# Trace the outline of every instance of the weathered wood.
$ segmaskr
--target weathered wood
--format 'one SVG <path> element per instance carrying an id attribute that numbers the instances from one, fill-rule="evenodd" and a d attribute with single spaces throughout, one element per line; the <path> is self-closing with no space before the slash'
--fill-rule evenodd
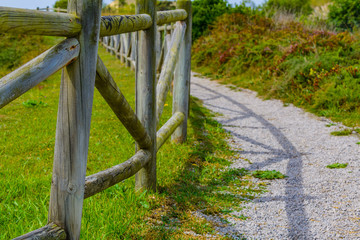
<path id="1" fill-rule="evenodd" d="M 161 48 L 160 59 L 158 60 L 157 71 L 158 72 L 160 73 L 163 66 L 164 61 L 165 57 L 166 56 L 170 46 L 171 42 L 171 36 L 170 34 L 166 34 L 164 40 L 164 41 Z"/>
<path id="2" fill-rule="evenodd" d="M 102 8 L 101 0 L 70 0 L 68 3 L 68 12 L 75 13 L 81 18 L 82 29 L 80 33 L 77 37 L 81 47 L 79 58 L 63 70 L 58 111 L 54 160 L 49 212 L 48 222 L 53 222 L 65 230 L 70 240 L 79 239 L 80 232 L 83 202 L 86 170 L 91 117 L 96 70 L 98 43 L 100 28 L 101 6 Z"/>
<path id="3" fill-rule="evenodd" d="M 145 149 L 149 148 L 151 145 L 151 141 L 150 137 L 142 124 L 135 114 L 130 105 L 127 101 L 115 82 L 107 69 L 100 58 L 98 57 L 96 69 L 97 73 L 95 84 L 96 87 L 114 112 L 118 118 L 133 137 L 138 144 L 140 148 Z"/>
<path id="4" fill-rule="evenodd" d="M 50 239 L 59 240 L 65 240 L 66 238 L 66 234 L 64 230 L 55 224 L 53 223 L 49 223 L 49 224 L 42 228 L 38 229 L 26 234 L 13 239 L 14 240 L 52 240 Z"/>
<path id="5" fill-rule="evenodd" d="M 130 57 L 132 49 L 131 33 L 127 33 L 127 46 L 128 46 L 126 54 L 126 65 L 127 67 L 131 67 L 131 62 Z"/>
<path id="6" fill-rule="evenodd" d="M 125 58 L 124 54 L 126 50 L 125 41 L 125 34 L 121 34 L 120 37 L 121 42 L 120 51 L 120 61 L 123 63 L 125 63 Z"/>
<path id="7" fill-rule="evenodd" d="M 79 55 L 80 48 L 79 43 L 74 37 L 70 39 L 67 39 L 56 45 L 21 67 L 0 79 L 0 109 L 32 88 L 66 65 Z"/>
<path id="8" fill-rule="evenodd" d="M 185 115 L 184 114 L 180 112 L 176 112 L 158 131 L 157 134 L 157 140 L 156 138 L 157 145 L 157 149 L 158 151 L 165 142 L 171 135 L 176 129 L 183 121 L 185 117 Z"/>
<path id="9" fill-rule="evenodd" d="M 166 31 L 164 30 L 169 31 L 173 28 L 175 28 L 173 26 L 169 25 L 162 25 L 164 26 L 159 26 L 157 29 L 157 31 L 161 32 L 162 31 Z"/>
<path id="10" fill-rule="evenodd" d="M 150 136 L 152 141 L 152 145 L 150 150 L 151 154 L 151 159 L 147 165 L 136 174 L 136 179 L 135 188 L 138 190 L 149 190 L 156 191 L 156 111 L 155 98 L 156 94 L 155 81 L 155 66 L 156 64 L 155 41 L 156 21 L 154 21 L 151 27 L 147 30 L 138 32 L 136 54 L 137 52 L 136 63 L 136 113 L 143 125 L 144 125 Z M 153 20 L 156 16 L 156 0 L 136 0 L 136 14 L 149 14 Z"/>
<path id="11" fill-rule="evenodd" d="M 178 63 L 175 72 L 174 84 L 173 99 L 173 113 L 178 112 L 183 112 L 185 115 L 185 119 L 181 125 L 177 128 L 172 136 L 172 141 L 179 143 L 186 141 L 187 133 L 187 122 L 189 110 L 190 85 L 191 65 L 191 45 L 192 41 L 191 37 L 192 29 L 192 12 L 191 1 L 177 0 L 177 8 L 186 10 L 188 14 L 187 20 L 185 20 L 187 27 L 185 34 L 184 39 L 181 44 Z"/>
<path id="12" fill-rule="evenodd" d="M 84 197 L 87 198 L 96 194 L 132 176 L 136 173 L 147 164 L 151 157 L 150 151 L 144 150 L 139 150 L 135 155 L 128 160 L 118 165 L 112 167 L 108 169 L 97 173 L 90 176 L 86 177 L 85 186 L 85 192 Z"/>
<path id="13" fill-rule="evenodd" d="M 40 35 L 61 36 L 65 36 L 69 37 L 77 35 L 80 32 L 81 28 L 80 20 L 74 14 L 70 14 L 50 12 L 43 12 L 35 10 L 31 10 L 15 8 L 4 7 L 0 7 L 0 32 L 5 33 L 16 33 L 25 34 Z"/>
<path id="14" fill-rule="evenodd" d="M 136 65 L 135 67 L 136 53 L 136 33 L 131 33 L 131 41 L 132 49 L 130 57 L 131 59 L 131 70 L 135 70 Z"/>
<path id="15" fill-rule="evenodd" d="M 100 36 L 107 36 L 137 31 L 147 29 L 152 26 L 152 19 L 149 15 L 145 14 L 138 14 L 134 15 L 127 15 L 107 16 L 103 16 L 101 19 L 101 25 Z"/>
<path id="16" fill-rule="evenodd" d="M 168 92 L 175 68 L 176 64 L 176 60 L 177 60 L 180 47 L 180 43 L 182 42 L 185 32 L 186 26 L 184 22 L 177 22 L 177 26 L 172 37 L 171 48 L 167 55 L 165 59 L 165 64 L 161 72 L 159 80 L 157 84 L 157 90 L 156 88 L 157 96 L 156 100 L 157 108 L 157 122 L 159 121 L 161 116 L 166 98 Z"/>
<path id="17" fill-rule="evenodd" d="M 182 9 L 178 9 L 176 10 L 162 11 L 158 11 L 157 14 L 157 25 L 162 25 L 168 23 L 185 20 L 186 19 L 188 15 L 186 11 Z"/>

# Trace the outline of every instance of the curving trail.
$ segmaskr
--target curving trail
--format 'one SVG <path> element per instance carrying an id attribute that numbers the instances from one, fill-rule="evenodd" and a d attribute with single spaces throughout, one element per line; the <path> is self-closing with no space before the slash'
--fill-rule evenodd
<path id="1" fill-rule="evenodd" d="M 256 97 L 256 93 L 248 90 L 232 91 L 227 87 L 197 76 L 192 72 L 191 95 L 203 100 L 204 105 L 213 111 L 223 114 L 216 118 L 233 137 L 229 143 L 236 149 L 241 149 L 238 154 L 243 158 L 249 159 L 252 164 L 240 159 L 234 163 L 232 167 L 245 168 L 252 170 L 277 170 L 289 176 L 285 179 L 271 181 L 267 188 L 267 192 L 251 202 L 245 204 L 246 208 L 236 214 L 247 216 L 247 220 L 228 219 L 239 234 L 243 234 L 248 239 L 360 239 L 360 145 L 356 144 L 360 140 L 355 134 L 343 137 L 330 136 L 330 132 L 340 129 L 341 125 L 327 127 L 330 121 L 313 115 L 293 106 L 284 107 L 282 102 L 278 100 L 262 100 Z M 325 166 L 336 162 L 348 163 L 348 167 L 341 169 L 329 169 Z"/>

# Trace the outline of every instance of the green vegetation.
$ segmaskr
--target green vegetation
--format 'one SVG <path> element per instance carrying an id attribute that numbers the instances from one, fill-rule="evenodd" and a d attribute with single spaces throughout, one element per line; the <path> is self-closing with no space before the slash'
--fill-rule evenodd
<path id="1" fill-rule="evenodd" d="M 274 170 L 269 170 L 261 171 L 263 170 L 258 170 L 253 172 L 252 171 L 252 176 L 256 177 L 256 178 L 269 180 L 278 179 L 282 179 L 287 177 L 278 171 Z"/>
<path id="2" fill-rule="evenodd" d="M 68 1 L 69 0 L 57 0 L 54 5 L 54 8 L 67 9 Z"/>
<path id="3" fill-rule="evenodd" d="M 218 17 L 226 13 L 240 13 L 247 14 L 252 12 L 251 8 L 246 6 L 247 1 L 242 1 L 240 5 L 236 5 L 233 7 L 225 0 L 194 0 L 192 5 L 193 9 L 192 30 L 192 39 L 195 40 L 204 34 L 210 25 L 212 25 L 216 19 Z"/>
<path id="4" fill-rule="evenodd" d="M 191 99 L 188 142 L 178 145 L 167 142 L 158 153 L 158 193 L 134 193 L 134 177 L 127 180 L 103 192 L 85 200 L 84 204 L 81 239 L 191 239 L 192 235 L 187 235 L 183 232 L 191 231 L 201 235 L 216 234 L 213 223 L 195 216 L 195 211 L 222 216 L 225 223 L 231 211 L 241 208 L 241 203 L 264 191 L 264 185 L 252 183 L 250 174 L 243 170 L 229 168 L 233 154 L 225 140 L 227 133 L 222 129 L 220 124 L 212 119 L 213 114 L 201 106 L 200 100 Z M 0 239 L 10 239 L 43 226 L 47 223 L 47 217 L 52 170 L 52 163 L 55 140 L 55 132 L 60 83 L 60 72 L 59 72 L 0 110 L 0 188 L 5 190 L 0 192 Z M 118 164 L 134 154 L 134 141 L 115 116 L 97 91 L 95 91 L 94 99 L 87 173 L 89 175 Z M 131 105 L 135 104 L 134 92 L 135 86 L 134 73 L 122 65 L 104 50 L 100 48 L 99 53 L 114 78 Z M 171 100 L 164 109 L 162 124 L 171 116 Z"/>
<path id="5" fill-rule="evenodd" d="M 2 76 L 10 72 L 38 55 L 46 50 L 50 45 L 55 44 L 58 38 L 38 36 L 24 35 L 0 34 L 0 75 Z"/>
<path id="6" fill-rule="evenodd" d="M 333 163 L 335 164 L 331 164 L 326 167 L 332 169 L 346 168 L 348 165 L 348 163 Z"/>
<path id="7" fill-rule="evenodd" d="M 304 14 L 304 15 L 308 15 L 313 11 L 311 6 L 310 4 L 310 0 L 268 0 L 265 5 L 265 9 L 266 9 L 274 11 L 282 11 L 299 15 Z"/>
<path id="8" fill-rule="evenodd" d="M 225 14 L 216 20 L 217 25 L 213 25 L 209 34 L 198 39 L 193 46 L 192 59 L 193 69 L 227 84 L 252 89 L 267 98 L 278 98 L 287 103 L 293 103 L 321 116 L 328 117 L 335 121 L 340 121 L 349 126 L 360 125 L 360 47 L 358 36 L 347 32 L 337 33 L 325 30 L 317 30 L 309 28 L 298 22 L 292 21 L 278 23 L 272 19 L 256 14 Z"/>
<path id="9" fill-rule="evenodd" d="M 353 130 L 351 129 L 344 129 L 346 130 L 336 131 L 331 132 L 331 135 L 336 136 L 347 136 L 352 134 Z"/>
<path id="10" fill-rule="evenodd" d="M 344 30 L 348 29 L 349 30 L 353 32 L 354 28 L 358 28 L 360 23 L 360 5 L 358 0 L 332 0 L 333 4 L 329 6 L 330 11 L 329 14 L 329 22 L 339 29 Z"/>

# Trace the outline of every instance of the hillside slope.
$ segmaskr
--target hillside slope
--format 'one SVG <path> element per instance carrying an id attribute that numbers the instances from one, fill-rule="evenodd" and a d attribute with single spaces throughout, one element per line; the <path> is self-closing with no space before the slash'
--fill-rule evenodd
<path id="1" fill-rule="evenodd" d="M 266 97 L 273 97 L 281 99 L 286 103 L 291 102 L 319 115 L 329 117 L 336 121 L 342 121 L 346 124 L 352 126 L 360 124 L 360 67 L 359 63 L 360 53 L 360 47 L 357 36 L 346 32 L 337 33 L 324 30 L 315 30 L 307 28 L 299 22 L 276 23 L 272 19 L 256 15 L 250 16 L 239 14 L 223 15 L 219 18 L 216 25 L 212 26 L 210 34 L 199 39 L 193 45 L 193 67 L 203 73 L 218 79 L 222 82 L 255 90 Z"/>

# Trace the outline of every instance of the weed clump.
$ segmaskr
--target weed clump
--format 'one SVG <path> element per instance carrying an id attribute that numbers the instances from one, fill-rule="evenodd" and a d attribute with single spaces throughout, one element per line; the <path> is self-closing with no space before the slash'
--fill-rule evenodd
<path id="1" fill-rule="evenodd" d="M 346 168 L 348 165 L 348 163 L 333 163 L 335 164 L 331 164 L 326 167 L 332 169 Z"/>
<path id="2" fill-rule="evenodd" d="M 339 131 L 334 131 L 330 133 L 331 135 L 336 136 L 347 136 L 352 134 L 353 130 L 351 129 L 347 129 Z"/>
<path id="3" fill-rule="evenodd" d="M 271 180 L 276 179 L 282 179 L 286 177 L 288 177 L 278 171 L 274 170 L 267 170 L 263 171 L 261 170 L 257 170 L 252 173 L 252 176 L 261 179 Z"/>

